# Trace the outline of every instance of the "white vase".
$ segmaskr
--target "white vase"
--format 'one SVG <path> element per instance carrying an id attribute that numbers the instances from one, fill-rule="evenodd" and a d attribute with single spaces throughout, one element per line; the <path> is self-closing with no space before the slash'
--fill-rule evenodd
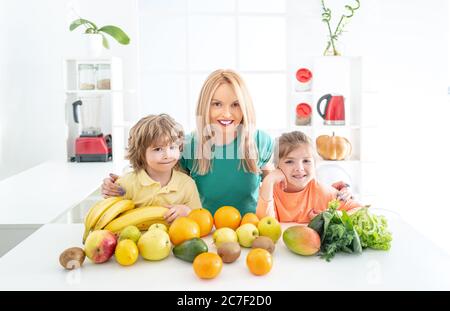
<path id="1" fill-rule="evenodd" d="M 101 56 L 103 51 L 102 36 L 101 34 L 84 34 L 85 46 L 85 52 L 87 57 L 99 57 Z"/>

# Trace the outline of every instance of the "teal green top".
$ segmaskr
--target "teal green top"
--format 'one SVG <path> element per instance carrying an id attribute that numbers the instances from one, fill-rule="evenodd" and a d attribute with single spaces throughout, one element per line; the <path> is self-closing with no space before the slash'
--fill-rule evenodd
<path id="1" fill-rule="evenodd" d="M 240 212 L 242 216 L 246 213 L 251 212 L 255 214 L 260 183 L 262 178 L 261 174 L 256 174 L 244 171 L 244 167 L 239 167 L 240 161 L 238 157 L 239 136 L 232 142 L 226 145 L 220 146 L 215 146 L 212 155 L 212 170 L 205 175 L 200 175 L 192 170 L 194 163 L 194 157 L 197 144 L 197 140 L 192 134 L 186 137 L 183 153 L 180 162 L 182 168 L 186 170 L 195 181 L 200 195 L 202 206 L 210 211 L 213 215 L 218 208 L 225 205 L 230 205 L 236 207 Z M 258 151 L 258 159 L 257 163 L 259 168 L 263 167 L 270 159 L 272 155 L 274 143 L 271 137 L 267 133 L 257 130 L 255 134 L 255 140 Z"/>

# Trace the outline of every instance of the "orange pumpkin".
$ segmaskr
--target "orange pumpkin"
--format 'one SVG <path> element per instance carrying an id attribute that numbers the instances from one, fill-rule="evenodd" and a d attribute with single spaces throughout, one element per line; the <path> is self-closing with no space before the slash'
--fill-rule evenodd
<path id="1" fill-rule="evenodd" d="M 324 135 L 317 137 L 316 142 L 317 151 L 322 158 L 326 160 L 343 160 L 351 155 L 352 150 L 352 146 L 349 140 L 344 137 L 335 136 L 334 131 L 332 136 Z"/>

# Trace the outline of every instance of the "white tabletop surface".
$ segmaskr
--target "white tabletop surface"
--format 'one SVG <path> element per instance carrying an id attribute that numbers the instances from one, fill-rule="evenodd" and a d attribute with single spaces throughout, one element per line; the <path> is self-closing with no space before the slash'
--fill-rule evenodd
<path id="1" fill-rule="evenodd" d="M 248 250 L 243 248 L 240 258 L 232 264 L 225 264 L 219 276 L 212 280 L 202 280 L 196 277 L 191 264 L 177 259 L 171 254 L 167 259 L 157 262 L 146 261 L 140 257 L 134 266 L 121 267 L 113 258 L 105 264 L 93 264 L 88 258 L 80 269 L 66 272 L 58 263 L 60 253 L 68 247 L 81 246 L 82 224 L 51 224 L 45 225 L 0 259 L 0 290 L 156 290 L 161 291 L 182 290 L 364 290 L 450 290 L 450 256 L 400 219 L 391 216 L 388 223 L 394 239 L 390 251 L 364 250 L 361 255 L 338 254 L 330 263 L 316 256 L 304 257 L 291 253 L 280 239 L 276 245 L 273 268 L 268 275 L 258 277 L 251 274 L 246 267 L 245 260 Z M 211 251 L 216 252 L 209 235 L 205 240 Z M 285 228 L 291 224 L 282 224 Z"/>
<path id="2" fill-rule="evenodd" d="M 0 181 L 0 221 L 0 225 L 29 224 L 44 224 L 48 223 L 83 200 L 93 192 L 100 187 L 103 179 L 113 172 L 120 174 L 127 163 L 110 162 L 74 163 L 59 161 L 48 161 L 18 174 Z"/>

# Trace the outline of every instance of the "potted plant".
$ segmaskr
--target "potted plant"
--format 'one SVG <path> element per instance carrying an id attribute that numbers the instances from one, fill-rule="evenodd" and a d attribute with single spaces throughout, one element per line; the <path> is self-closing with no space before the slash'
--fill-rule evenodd
<path id="1" fill-rule="evenodd" d="M 333 32 L 330 24 L 331 18 L 331 10 L 325 6 L 324 0 L 321 0 L 322 7 L 323 11 L 322 16 L 322 21 L 326 23 L 328 28 L 329 35 L 329 39 L 325 50 L 323 55 L 328 55 L 337 56 L 341 55 L 337 48 L 337 41 L 344 31 L 344 26 L 348 23 L 349 19 L 353 16 L 355 11 L 360 8 L 360 0 L 355 0 L 357 4 L 353 7 L 349 5 L 345 5 L 345 10 L 349 11 L 347 14 L 343 13 L 334 31 Z"/>
<path id="2" fill-rule="evenodd" d="M 111 25 L 107 25 L 102 27 L 97 27 L 97 25 L 92 22 L 85 19 L 80 18 L 73 21 L 70 25 L 69 29 L 72 31 L 82 25 L 85 27 L 84 34 L 87 34 L 88 46 L 89 54 L 96 57 L 100 55 L 102 50 L 102 44 L 105 49 L 109 49 L 109 43 L 105 34 L 107 34 L 113 38 L 119 43 L 125 45 L 129 44 L 130 39 L 126 33 L 120 28 L 116 26 Z"/>

